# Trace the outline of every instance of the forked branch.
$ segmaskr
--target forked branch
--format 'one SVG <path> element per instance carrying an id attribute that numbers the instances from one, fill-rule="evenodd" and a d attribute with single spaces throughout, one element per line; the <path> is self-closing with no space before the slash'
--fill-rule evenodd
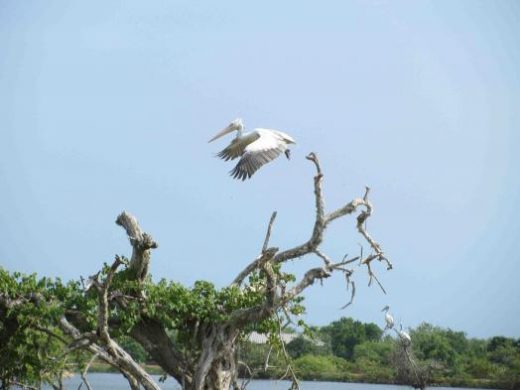
<path id="1" fill-rule="evenodd" d="M 374 279 L 386 294 L 382 285 L 372 270 L 371 261 L 376 260 L 386 263 L 388 269 L 392 269 L 392 264 L 386 257 L 379 244 L 369 234 L 366 229 L 366 221 L 372 215 L 373 207 L 368 198 L 370 189 L 366 187 L 364 195 L 327 214 L 325 210 L 325 205 L 322 188 L 323 175 L 319 160 L 315 153 L 310 153 L 306 158 L 314 164 L 316 171 L 314 178 L 315 212 L 315 219 L 312 233 L 309 239 L 301 245 L 279 252 L 274 248 L 266 249 L 268 244 L 276 214 L 274 212 L 269 222 L 267 232 L 261 254 L 241 271 L 232 283 L 239 286 L 253 271 L 264 268 L 267 262 L 278 264 L 313 253 L 323 261 L 323 267 L 309 269 L 301 279 L 290 289 L 286 289 L 284 285 L 278 285 L 279 294 L 274 301 L 270 295 L 262 305 L 237 311 L 232 316 L 235 320 L 246 321 L 260 318 L 264 315 L 269 315 L 280 308 L 284 309 L 289 302 L 318 280 L 322 281 L 336 271 L 342 272 L 345 276 L 348 290 L 350 289 L 350 299 L 344 308 L 351 304 L 355 295 L 355 285 L 351 278 L 354 271 L 350 266 L 359 260 L 359 264 L 367 266 L 370 285 Z M 326 229 L 330 223 L 340 218 L 354 213 L 362 207 L 357 217 L 357 229 L 364 238 L 373 252 L 364 258 L 363 250 L 359 256 L 350 258 L 346 256 L 337 263 L 320 249 Z"/>
<path id="2" fill-rule="evenodd" d="M 333 271 L 343 271 L 351 275 L 353 270 L 343 267 L 360 258 L 360 262 L 367 265 L 370 278 L 376 280 L 382 287 L 369 266 L 371 261 L 375 259 L 386 263 L 388 269 L 392 269 L 392 264 L 386 257 L 380 246 L 369 234 L 366 229 L 366 221 L 372 215 L 373 207 L 368 198 L 370 190 L 367 186 L 363 198 L 357 198 L 337 209 L 327 214 L 325 212 L 325 205 L 322 188 L 323 175 L 319 160 L 315 153 L 310 153 L 306 158 L 314 164 L 316 171 L 314 178 L 315 210 L 315 219 L 311 237 L 304 243 L 295 247 L 276 253 L 273 260 L 274 263 L 281 263 L 310 254 L 314 254 L 323 260 L 324 264 L 322 271 L 318 273 L 316 269 L 312 270 L 301 280 L 297 289 L 301 291 L 313 282 L 319 275 L 321 279 Z M 360 257 L 336 263 L 320 249 L 326 229 L 330 223 L 342 217 L 352 214 L 361 207 L 365 208 L 357 216 L 357 229 L 375 253 L 364 258 Z M 241 271 L 232 283 L 240 285 L 249 274 L 260 267 L 269 238 L 276 213 L 274 213 L 269 223 L 262 253 L 242 271 Z"/>

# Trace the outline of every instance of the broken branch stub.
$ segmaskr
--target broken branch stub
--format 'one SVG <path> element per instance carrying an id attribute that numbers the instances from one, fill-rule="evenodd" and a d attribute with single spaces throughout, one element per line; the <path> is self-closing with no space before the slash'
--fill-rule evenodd
<path id="1" fill-rule="evenodd" d="M 147 277 L 150 258 L 150 250 L 158 247 L 158 245 L 149 234 L 142 231 L 136 218 L 124 210 L 116 219 L 116 224 L 124 228 L 127 234 L 133 250 L 129 268 L 134 271 L 137 279 L 142 282 Z"/>

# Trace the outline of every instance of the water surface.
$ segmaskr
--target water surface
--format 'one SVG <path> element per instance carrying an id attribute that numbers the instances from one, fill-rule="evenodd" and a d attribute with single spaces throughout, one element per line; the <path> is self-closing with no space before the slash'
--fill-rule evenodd
<path id="1" fill-rule="evenodd" d="M 319 382 L 303 381 L 301 384 L 301 390 L 406 390 L 412 389 L 406 386 L 353 383 Z M 88 379 L 94 390 L 125 390 L 129 388 L 128 382 L 122 375 L 111 373 L 93 373 L 88 375 Z M 290 383 L 286 381 L 262 380 L 255 380 L 250 383 L 247 390 L 288 390 Z M 77 389 L 82 382 L 80 376 L 76 376 L 64 380 L 65 389 Z M 180 390 L 181 388 L 173 378 L 168 378 L 165 383 L 159 383 L 162 390 Z M 461 388 L 453 388 L 435 387 L 435 390 L 456 390 Z M 153 376 L 158 383 L 159 376 Z M 84 390 L 87 388 L 83 385 L 80 389 Z M 44 389 L 51 389 L 47 387 Z"/>

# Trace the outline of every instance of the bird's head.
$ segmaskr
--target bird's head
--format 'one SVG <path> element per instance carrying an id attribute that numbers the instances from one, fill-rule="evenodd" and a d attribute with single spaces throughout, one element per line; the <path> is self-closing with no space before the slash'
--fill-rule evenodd
<path id="1" fill-rule="evenodd" d="M 242 131 L 244 127 L 244 125 L 242 119 L 238 118 L 234 120 L 229 124 L 229 125 L 218 133 L 211 139 L 207 142 L 211 142 L 231 132 L 236 131 Z"/>

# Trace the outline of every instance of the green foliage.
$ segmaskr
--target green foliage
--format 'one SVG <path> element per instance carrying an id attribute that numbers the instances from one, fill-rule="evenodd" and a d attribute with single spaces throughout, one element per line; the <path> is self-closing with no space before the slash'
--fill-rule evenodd
<path id="1" fill-rule="evenodd" d="M 78 284 L 72 282 L 64 284 L 59 279 L 53 280 L 46 278 L 38 279 L 35 274 L 25 275 L 16 272 L 11 274 L 0 267 L 0 382 L 7 383 L 16 380 L 35 385 L 42 383 L 55 384 L 71 365 L 81 366 L 86 356 L 80 352 L 76 352 L 67 356 L 63 354 L 64 342 L 67 338 L 56 325 L 58 320 L 67 307 L 88 312 L 88 307 L 81 295 Z"/>
<path id="2" fill-rule="evenodd" d="M 359 362 L 368 362 L 372 363 L 376 365 L 389 365 L 390 356 L 394 347 L 394 341 L 388 338 L 387 339 L 378 341 L 366 341 L 362 343 L 355 346 L 353 355 L 354 361 Z"/>
<path id="3" fill-rule="evenodd" d="M 457 351 L 455 349 L 447 336 L 445 331 L 441 331 L 440 329 L 429 324 L 421 324 L 418 328 L 411 332 L 414 347 L 417 357 L 421 360 L 434 360 L 440 362 L 449 367 L 453 367 L 456 362 Z"/>
<path id="4" fill-rule="evenodd" d="M 289 354 L 292 358 L 298 358 L 302 356 L 307 354 L 318 355 L 330 355 L 331 352 L 329 344 L 325 344 L 319 340 L 314 340 L 307 336 L 299 336 L 291 341 L 286 345 L 286 349 Z"/>
<path id="5" fill-rule="evenodd" d="M 312 355 L 304 355 L 295 360 L 294 363 L 295 371 L 300 378 L 310 380 L 321 380 L 344 381 L 352 380 L 352 376 L 349 374 L 351 366 L 346 360 L 333 356 L 326 356 Z"/>
<path id="6" fill-rule="evenodd" d="M 454 385 L 466 387 L 485 387 L 515 389 L 520 387 L 520 340 L 498 337 L 487 340 L 470 339 L 463 333 L 426 324 L 422 324 L 411 331 L 413 350 L 419 366 L 431 367 L 433 376 L 432 383 L 440 385 Z M 373 324 L 363 324 L 350 319 L 341 319 L 321 328 L 308 326 L 309 331 L 316 335 L 317 339 L 325 343 L 325 347 L 319 347 L 308 339 L 299 336 L 285 347 L 294 359 L 293 365 L 300 378 L 312 380 L 342 380 L 365 381 L 375 383 L 393 383 L 397 373 L 390 362 L 396 345 L 395 338 L 388 336 L 382 339 L 374 339 L 379 332 L 364 331 L 368 328 L 376 330 Z M 345 353 L 345 345 L 354 347 L 349 359 L 345 359 L 340 355 Z M 257 351 L 256 362 L 261 366 L 267 352 L 263 351 L 264 355 Z M 262 377 L 270 376 L 275 379 L 280 373 L 276 370 L 266 373 L 262 373 Z M 251 363 L 247 355 L 243 355 L 241 359 Z M 362 341 L 364 337 L 372 339 Z"/>
<path id="7" fill-rule="evenodd" d="M 135 341 L 131 338 L 127 336 L 121 336 L 116 340 L 118 344 L 127 352 L 131 355 L 134 360 L 139 363 L 144 363 L 149 360 L 149 356 L 142 346 Z"/>
<path id="8" fill-rule="evenodd" d="M 64 355 L 64 349 L 71 340 L 57 327 L 59 318 L 64 314 L 81 317 L 81 331 L 96 331 L 98 299 L 95 289 L 85 293 L 80 283 L 13 273 L 0 268 L 0 381 L 7 383 L 16 380 L 35 386 L 42 384 L 56 384 L 65 373 L 82 369 L 89 358 L 88 353 L 78 351 Z M 149 358 L 143 348 L 128 336 L 132 327 L 143 315 L 161 322 L 177 345 L 190 351 L 198 349 L 193 330 L 206 324 L 211 325 L 227 320 L 235 310 L 258 307 L 264 303 L 268 279 L 264 271 L 253 272 L 245 287 L 232 286 L 219 289 L 208 281 L 198 281 L 191 287 L 164 280 L 155 283 L 149 278 L 142 284 L 135 282 L 128 268 L 124 267 L 114 275 L 109 294 L 117 294 L 125 300 L 124 310 L 118 305 L 111 305 L 109 322 L 117 324 L 112 330 L 112 336 L 139 362 L 146 362 Z M 376 324 L 365 324 L 350 318 L 342 318 L 322 328 L 309 327 L 302 321 L 297 322 L 306 335 L 295 339 L 285 347 L 293 360 L 293 366 L 302 379 L 345 380 L 391 382 L 396 374 L 389 363 L 395 341 L 389 336 L 381 340 L 382 331 Z M 424 324 L 411 331 L 413 351 L 420 364 L 431 364 L 435 369 L 433 378 L 434 383 L 467 386 L 487 386 L 510 389 L 520 387 L 520 340 L 503 337 L 495 337 L 489 340 L 468 339 L 464 333 Z M 264 367 L 266 354 L 273 347 L 269 363 L 274 368 L 267 371 L 259 370 L 259 376 L 282 376 L 287 362 L 281 351 L 280 321 L 274 312 L 271 317 L 242 328 L 242 338 L 253 330 L 267 335 L 270 346 L 250 345 L 241 351 L 241 358 L 253 367 Z M 289 313 L 298 315 L 304 312 L 301 297 L 296 297 L 289 305 Z M 281 272 L 280 266 L 272 266 L 273 273 L 284 283 L 294 282 L 294 276 Z M 99 277 L 102 282 L 110 269 L 106 264 Z"/>
<path id="9" fill-rule="evenodd" d="M 434 380 L 438 383 L 449 383 L 453 385 L 461 385 L 468 386 L 483 385 L 501 388 L 514 388 L 520 385 L 520 348 L 518 340 L 502 337 L 495 337 L 489 340 L 468 339 L 463 332 L 456 332 L 427 324 L 422 324 L 411 332 L 414 351 L 419 358 L 424 361 L 429 360 L 440 364 L 441 369 L 434 374 Z"/>
<path id="10" fill-rule="evenodd" d="M 146 299 L 128 308 L 118 320 L 122 323 L 121 329 L 123 334 L 129 331 L 142 314 L 159 321 L 165 325 L 175 339 L 177 345 L 191 350 L 195 347 L 192 343 L 194 335 L 193 333 L 196 323 L 199 328 L 206 324 L 214 324 L 228 320 L 231 313 L 237 310 L 260 306 L 265 303 L 265 289 L 267 285 L 267 276 L 264 271 L 252 272 L 249 278 L 249 282 L 245 287 L 231 286 L 218 289 L 211 283 L 206 281 L 196 281 L 191 288 L 163 279 L 156 283 L 149 281 L 144 285 L 144 293 Z M 253 330 L 268 335 L 271 344 L 276 347 L 281 346 L 278 338 L 280 323 L 274 315 L 261 321 L 246 326 L 242 331 L 243 337 Z M 288 305 L 289 313 L 296 315 L 303 314 L 302 297 L 295 297 Z M 294 275 L 281 272 L 280 265 L 273 265 L 272 270 L 279 280 L 285 283 L 294 281 Z M 124 291 L 136 287 L 123 281 L 119 281 L 117 288 Z"/>
<path id="11" fill-rule="evenodd" d="M 11 274 L 0 268 L 0 297 L 6 302 L 15 302 L 17 304 L 0 306 L 0 379 L 5 383 L 18 379 L 30 384 L 45 382 L 51 383 L 65 371 L 66 356 L 63 352 L 64 347 L 70 342 L 57 326 L 59 319 L 66 313 L 81 319 L 74 324 L 82 331 L 95 332 L 97 327 L 98 293 L 95 287 L 85 292 L 79 282 L 63 283 L 60 279 L 38 278 L 34 275 Z M 150 277 L 143 283 L 136 281 L 131 269 L 127 267 L 128 260 L 122 257 L 123 265 L 113 276 L 108 296 L 119 296 L 123 304 L 110 304 L 109 324 L 116 324 L 111 330 L 111 334 L 137 361 L 144 362 L 148 357 L 142 347 L 127 337 L 133 326 L 144 316 L 162 323 L 170 336 L 181 349 L 196 353 L 198 348 L 196 329 L 201 329 L 206 325 L 211 326 L 227 320 L 235 310 L 262 306 L 265 301 L 265 291 L 267 284 L 267 274 L 263 270 L 252 273 L 245 287 L 232 286 L 218 289 L 210 282 L 197 280 L 192 287 L 164 280 L 154 283 Z M 242 329 L 243 337 L 253 330 L 268 335 L 271 345 L 279 348 L 281 344 L 278 338 L 280 325 L 278 318 L 274 315 Z M 281 272 L 281 265 L 268 265 L 280 283 L 294 282 L 294 275 Z M 289 313 L 296 315 L 303 313 L 302 298 L 298 297 L 287 304 Z M 102 284 L 111 270 L 111 266 L 105 263 L 97 279 Z M 85 356 L 78 352 L 74 358 L 76 370 L 83 366 Z"/>
<path id="12" fill-rule="evenodd" d="M 339 320 L 333 322 L 329 325 L 322 328 L 321 333 L 327 336 L 331 343 L 331 347 L 334 355 L 350 360 L 353 356 L 355 346 L 366 341 L 374 341 L 379 339 L 382 335 L 382 331 L 376 324 L 364 324 L 358 321 L 354 321 L 353 319 L 344 317 Z"/>

